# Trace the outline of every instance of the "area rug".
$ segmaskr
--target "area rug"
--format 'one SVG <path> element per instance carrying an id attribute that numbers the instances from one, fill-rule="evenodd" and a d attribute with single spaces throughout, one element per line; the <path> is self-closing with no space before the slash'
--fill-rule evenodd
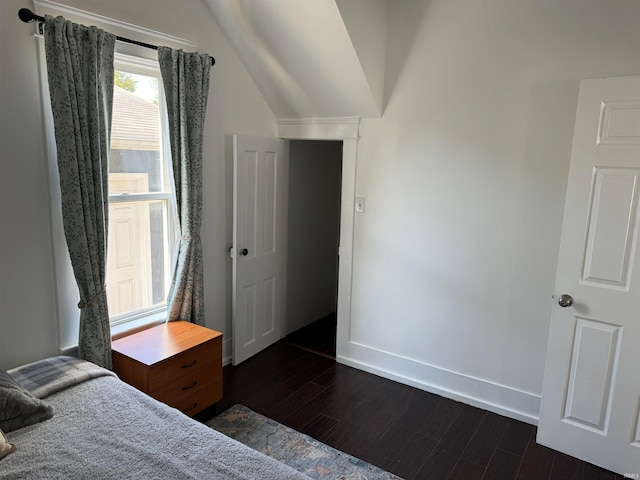
<path id="1" fill-rule="evenodd" d="M 303 473 L 312 478 L 326 480 L 334 479 L 347 480 L 401 480 L 400 478 L 375 466 L 335 449 L 312 438 L 252 411 L 246 407 L 238 403 L 205 424 L 234 439 Z"/>

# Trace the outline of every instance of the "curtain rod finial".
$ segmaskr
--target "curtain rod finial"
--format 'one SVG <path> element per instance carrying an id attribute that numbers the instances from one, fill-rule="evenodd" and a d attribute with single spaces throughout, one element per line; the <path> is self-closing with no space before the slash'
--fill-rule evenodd
<path id="1" fill-rule="evenodd" d="M 30 23 L 36 20 L 36 16 L 30 9 L 26 8 L 20 8 L 18 12 L 18 16 L 22 21 L 26 23 Z"/>

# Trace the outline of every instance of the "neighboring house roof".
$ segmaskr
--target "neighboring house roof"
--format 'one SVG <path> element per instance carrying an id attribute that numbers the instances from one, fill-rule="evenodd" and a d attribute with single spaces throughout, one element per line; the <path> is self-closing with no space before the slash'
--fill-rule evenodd
<path id="1" fill-rule="evenodd" d="M 158 105 L 141 98 L 134 94 L 114 85 L 114 97 L 112 118 L 111 149 L 158 151 L 160 147 L 159 116 L 159 110 Z"/>

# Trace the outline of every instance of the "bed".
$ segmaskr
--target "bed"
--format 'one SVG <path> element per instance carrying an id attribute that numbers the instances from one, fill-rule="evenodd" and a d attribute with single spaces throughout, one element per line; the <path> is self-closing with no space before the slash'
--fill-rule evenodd
<path id="1" fill-rule="evenodd" d="M 112 372 L 72 357 L 53 357 L 0 374 L 0 408 L 4 408 L 4 423 L 0 422 L 8 442 L 5 446 L 15 445 L 17 449 L 0 460 L 0 479 L 132 479 L 307 479 L 304 475 L 275 460 L 237 442 L 142 393 L 118 379 Z M 12 395 L 22 395 L 39 409 L 35 417 L 29 418 L 26 423 L 37 422 L 16 429 L 15 421 L 6 419 L 16 407 L 13 400 L 7 398 Z"/>

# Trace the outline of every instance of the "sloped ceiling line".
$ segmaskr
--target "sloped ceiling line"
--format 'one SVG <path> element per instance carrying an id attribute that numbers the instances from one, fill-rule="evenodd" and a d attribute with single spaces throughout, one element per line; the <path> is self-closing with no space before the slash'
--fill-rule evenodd
<path id="1" fill-rule="evenodd" d="M 204 0 L 277 118 L 379 117 L 383 109 L 384 72 L 386 48 L 387 0 Z"/>

